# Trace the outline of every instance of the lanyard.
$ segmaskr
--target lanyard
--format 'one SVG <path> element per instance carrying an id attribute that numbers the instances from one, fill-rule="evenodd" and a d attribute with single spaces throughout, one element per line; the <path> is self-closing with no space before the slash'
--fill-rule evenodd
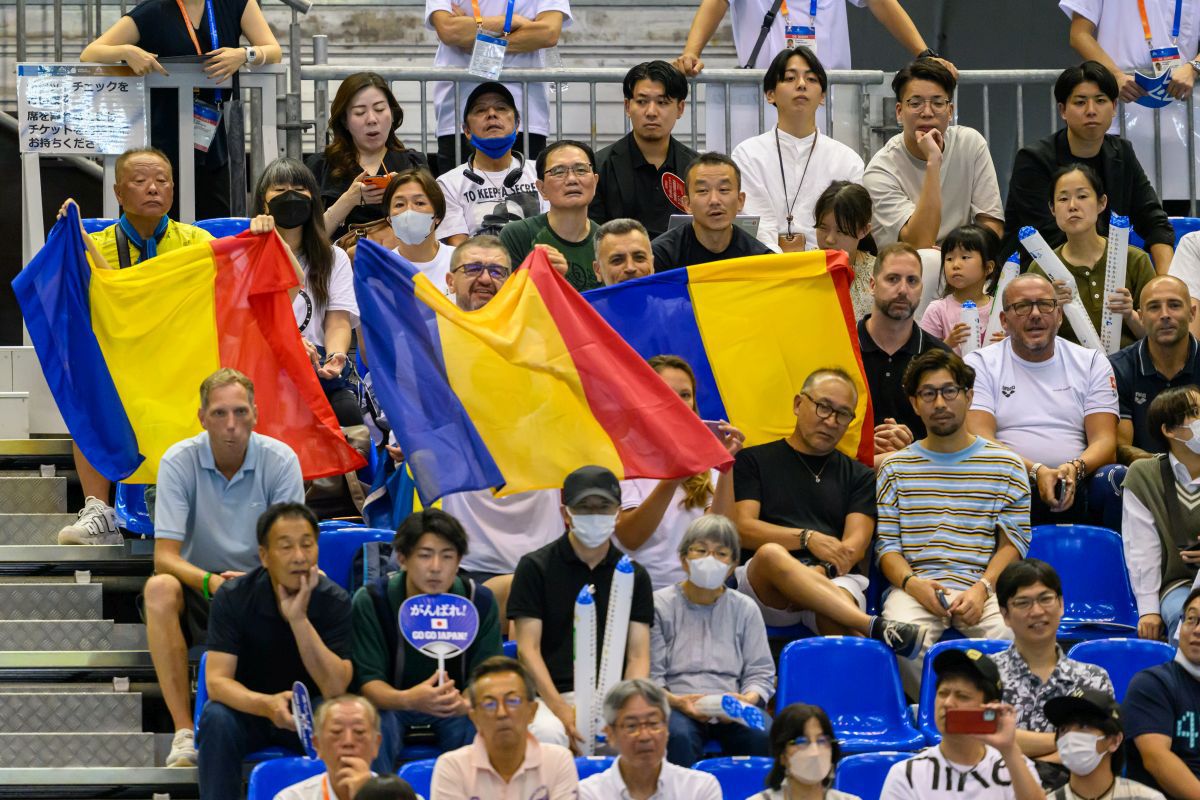
<path id="1" fill-rule="evenodd" d="M 505 14 L 504 35 L 506 36 L 511 32 L 513 15 L 516 0 L 508 0 Z M 482 24 L 482 16 L 478 0 L 471 0 L 472 9 L 477 25 Z"/>
<path id="2" fill-rule="evenodd" d="M 814 22 L 817 14 L 817 10 L 818 0 L 811 0 L 809 15 Z M 781 12 L 785 18 L 789 16 L 787 1 L 783 0 L 781 7 Z"/>
<path id="3" fill-rule="evenodd" d="M 330 796 L 328 786 L 328 774 L 322 777 L 321 785 L 323 796 L 323 800 L 330 800 Z"/>
<path id="4" fill-rule="evenodd" d="M 1183 0 L 1175 0 L 1171 37 L 1172 44 L 1177 42 L 1181 26 L 1182 6 Z M 1138 0 L 1138 8 L 1144 36 L 1145 39 L 1149 45 L 1152 39 L 1152 35 L 1145 3 L 1145 0 Z"/>
<path id="5" fill-rule="evenodd" d="M 188 33 L 196 50 L 197 55 L 204 55 L 195 32 L 195 28 L 182 0 L 175 0 L 180 11 Z M 220 48 L 212 0 L 206 0 L 206 11 L 212 50 L 216 50 Z M 215 94 L 216 102 L 221 103 L 221 93 L 218 89 Z"/>
<path id="6" fill-rule="evenodd" d="M 789 239 L 794 236 L 792 225 L 794 218 L 792 211 L 797 201 L 813 155 L 815 151 L 819 134 L 819 130 L 814 130 L 812 146 L 808 155 L 795 193 L 792 197 L 790 202 L 787 202 L 787 195 L 786 174 L 782 157 L 782 152 L 780 144 L 778 126 L 775 126 L 775 140 L 780 170 L 784 199 L 787 204 L 787 213 L 786 217 L 787 227 L 787 235 Z"/>

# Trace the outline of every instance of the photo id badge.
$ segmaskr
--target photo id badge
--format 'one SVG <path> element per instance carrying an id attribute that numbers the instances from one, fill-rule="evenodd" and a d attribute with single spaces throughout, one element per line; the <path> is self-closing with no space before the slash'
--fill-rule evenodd
<path id="1" fill-rule="evenodd" d="M 499 36 L 480 30 L 477 34 L 468 72 L 473 75 L 488 80 L 498 80 L 501 74 L 507 45 L 507 41 Z"/>
<path id="2" fill-rule="evenodd" d="M 1155 77 L 1160 77 L 1183 63 L 1179 49 L 1174 46 L 1151 50 L 1151 58 Z"/>
<path id="3" fill-rule="evenodd" d="M 815 17 L 804 14 L 794 14 L 785 20 L 785 47 L 790 50 L 800 46 L 806 47 L 816 55 L 817 50 Z"/>
<path id="4" fill-rule="evenodd" d="M 194 102 L 193 125 L 193 135 L 195 149 L 201 152 L 207 152 L 215 136 L 220 120 L 220 110 L 217 106 L 197 98 Z"/>

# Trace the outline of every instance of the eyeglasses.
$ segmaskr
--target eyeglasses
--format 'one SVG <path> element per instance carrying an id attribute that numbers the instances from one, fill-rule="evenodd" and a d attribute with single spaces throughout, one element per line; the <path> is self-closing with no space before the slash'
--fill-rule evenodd
<path id="1" fill-rule="evenodd" d="M 1018 301 L 1008 305 L 1004 310 L 1013 314 L 1019 317 L 1024 317 L 1029 315 L 1034 307 L 1042 314 L 1049 314 L 1058 308 L 1058 299 L 1040 299 L 1035 301 L 1029 300 Z"/>
<path id="2" fill-rule="evenodd" d="M 617 730 L 624 736 L 632 736 L 636 735 L 643 730 L 650 734 L 657 734 L 662 732 L 666 728 L 666 724 L 664 720 L 660 718 L 653 718 L 653 719 L 637 721 L 633 720 L 623 722 L 616 726 Z"/>
<path id="3" fill-rule="evenodd" d="M 939 388 L 927 387 L 917 390 L 915 396 L 922 402 L 928 404 L 934 403 L 939 395 L 948 402 L 957 398 L 965 389 L 957 385 L 946 385 Z"/>
<path id="4" fill-rule="evenodd" d="M 950 100 L 945 97 L 936 97 L 927 99 L 916 97 L 911 97 L 902 102 L 910 111 L 921 111 L 927 104 L 936 112 L 942 112 L 949 106 Z"/>
<path id="5" fill-rule="evenodd" d="M 493 280 L 502 280 L 508 277 L 511 271 L 509 268 L 498 264 L 469 263 L 460 265 L 452 270 L 452 272 L 457 272 L 461 271 L 466 277 L 473 280 L 479 278 L 485 270 Z"/>
<path id="6" fill-rule="evenodd" d="M 686 555 L 689 560 L 703 558 L 711 555 L 720 560 L 729 561 L 732 559 L 732 553 L 728 548 L 720 547 L 710 549 L 702 545 L 691 545 L 686 552 Z"/>
<path id="7" fill-rule="evenodd" d="M 583 178 L 593 173 L 592 167 L 589 164 L 583 163 L 577 163 L 570 165 L 560 165 L 550 168 L 545 171 L 545 176 L 557 179 L 565 178 L 568 172 L 579 178 Z"/>
<path id="8" fill-rule="evenodd" d="M 816 414 L 819 419 L 828 419 L 834 415 L 837 423 L 841 425 L 847 425 L 856 418 L 855 413 L 848 411 L 837 409 L 823 401 L 818 401 L 805 392 L 800 394 L 814 404 Z"/>
<path id="9" fill-rule="evenodd" d="M 1012 599 L 1008 602 L 1008 607 L 1012 610 L 1023 612 L 1029 611 L 1035 603 L 1043 609 L 1051 609 L 1057 602 L 1059 597 L 1056 593 L 1047 591 L 1034 598 L 1028 597 L 1024 597 Z"/>
<path id="10" fill-rule="evenodd" d="M 503 698 L 503 703 L 506 709 L 509 713 L 513 713 L 522 707 L 526 702 L 525 698 L 515 695 L 509 695 Z M 496 716 L 500 706 L 500 701 L 489 698 L 479 702 L 477 706 L 481 711 L 490 716 Z"/>
<path id="11" fill-rule="evenodd" d="M 1190 615 L 1183 619 L 1181 624 L 1190 627 L 1194 627 L 1200 624 L 1200 616 Z"/>
<path id="12" fill-rule="evenodd" d="M 801 736 L 792 740 L 791 744 L 801 748 L 808 748 L 815 744 L 819 747 L 824 748 L 832 747 L 832 740 L 830 736 L 820 735 L 814 741 L 805 736 Z"/>

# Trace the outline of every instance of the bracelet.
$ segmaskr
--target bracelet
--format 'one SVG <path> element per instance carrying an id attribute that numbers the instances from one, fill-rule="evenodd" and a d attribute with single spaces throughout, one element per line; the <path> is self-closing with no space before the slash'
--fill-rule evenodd
<path id="1" fill-rule="evenodd" d="M 1074 459 L 1070 462 L 1074 465 L 1076 472 L 1076 482 L 1082 481 L 1087 474 L 1087 466 L 1083 459 L 1081 457 Z"/>
<path id="2" fill-rule="evenodd" d="M 809 529 L 803 529 L 800 534 L 800 549 L 807 550 L 812 531 Z"/>
<path id="3" fill-rule="evenodd" d="M 212 572 L 206 572 L 203 577 L 202 590 L 205 600 L 211 601 L 210 580 L 213 574 Z"/>
<path id="4" fill-rule="evenodd" d="M 1028 473 L 1031 480 L 1036 484 L 1037 479 L 1037 475 L 1039 471 L 1044 465 L 1038 461 L 1030 468 Z"/>
<path id="5" fill-rule="evenodd" d="M 902 591 L 906 591 L 906 586 L 909 580 L 916 576 L 914 572 L 909 572 L 903 579 L 901 583 L 900 587 Z"/>

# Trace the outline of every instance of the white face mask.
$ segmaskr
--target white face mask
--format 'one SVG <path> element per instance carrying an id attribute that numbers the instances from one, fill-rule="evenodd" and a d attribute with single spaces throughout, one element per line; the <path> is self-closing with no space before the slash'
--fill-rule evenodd
<path id="1" fill-rule="evenodd" d="M 1185 427 L 1191 431 L 1191 439 L 1184 441 L 1178 440 L 1194 453 L 1200 454 L 1200 420 L 1195 420 L 1188 425 L 1179 427 Z"/>
<path id="2" fill-rule="evenodd" d="M 795 751 L 788 759 L 788 773 L 790 778 L 807 785 L 813 785 L 821 783 L 829 773 L 832 761 L 832 751 L 828 748 L 810 747 Z"/>
<path id="3" fill-rule="evenodd" d="M 729 565 L 711 555 L 700 558 L 689 560 L 687 564 L 689 577 L 689 581 L 699 588 L 707 590 L 714 590 L 722 586 L 728 574 Z"/>
<path id="4" fill-rule="evenodd" d="M 588 548 L 596 548 L 608 541 L 615 529 L 616 515 L 602 514 L 570 514 L 571 529 L 581 544 Z"/>
<path id="5" fill-rule="evenodd" d="M 1063 765 L 1072 773 L 1083 776 L 1089 775 L 1097 769 L 1103 757 L 1103 753 L 1097 752 L 1096 747 L 1097 741 L 1103 738 L 1084 731 L 1073 731 L 1061 735 L 1057 740 L 1056 747 Z"/>
<path id="6" fill-rule="evenodd" d="M 394 233 L 401 242 L 414 247 L 424 242 L 432 230 L 434 217 L 432 213 L 418 211 L 409 209 L 391 217 L 391 225 Z"/>

